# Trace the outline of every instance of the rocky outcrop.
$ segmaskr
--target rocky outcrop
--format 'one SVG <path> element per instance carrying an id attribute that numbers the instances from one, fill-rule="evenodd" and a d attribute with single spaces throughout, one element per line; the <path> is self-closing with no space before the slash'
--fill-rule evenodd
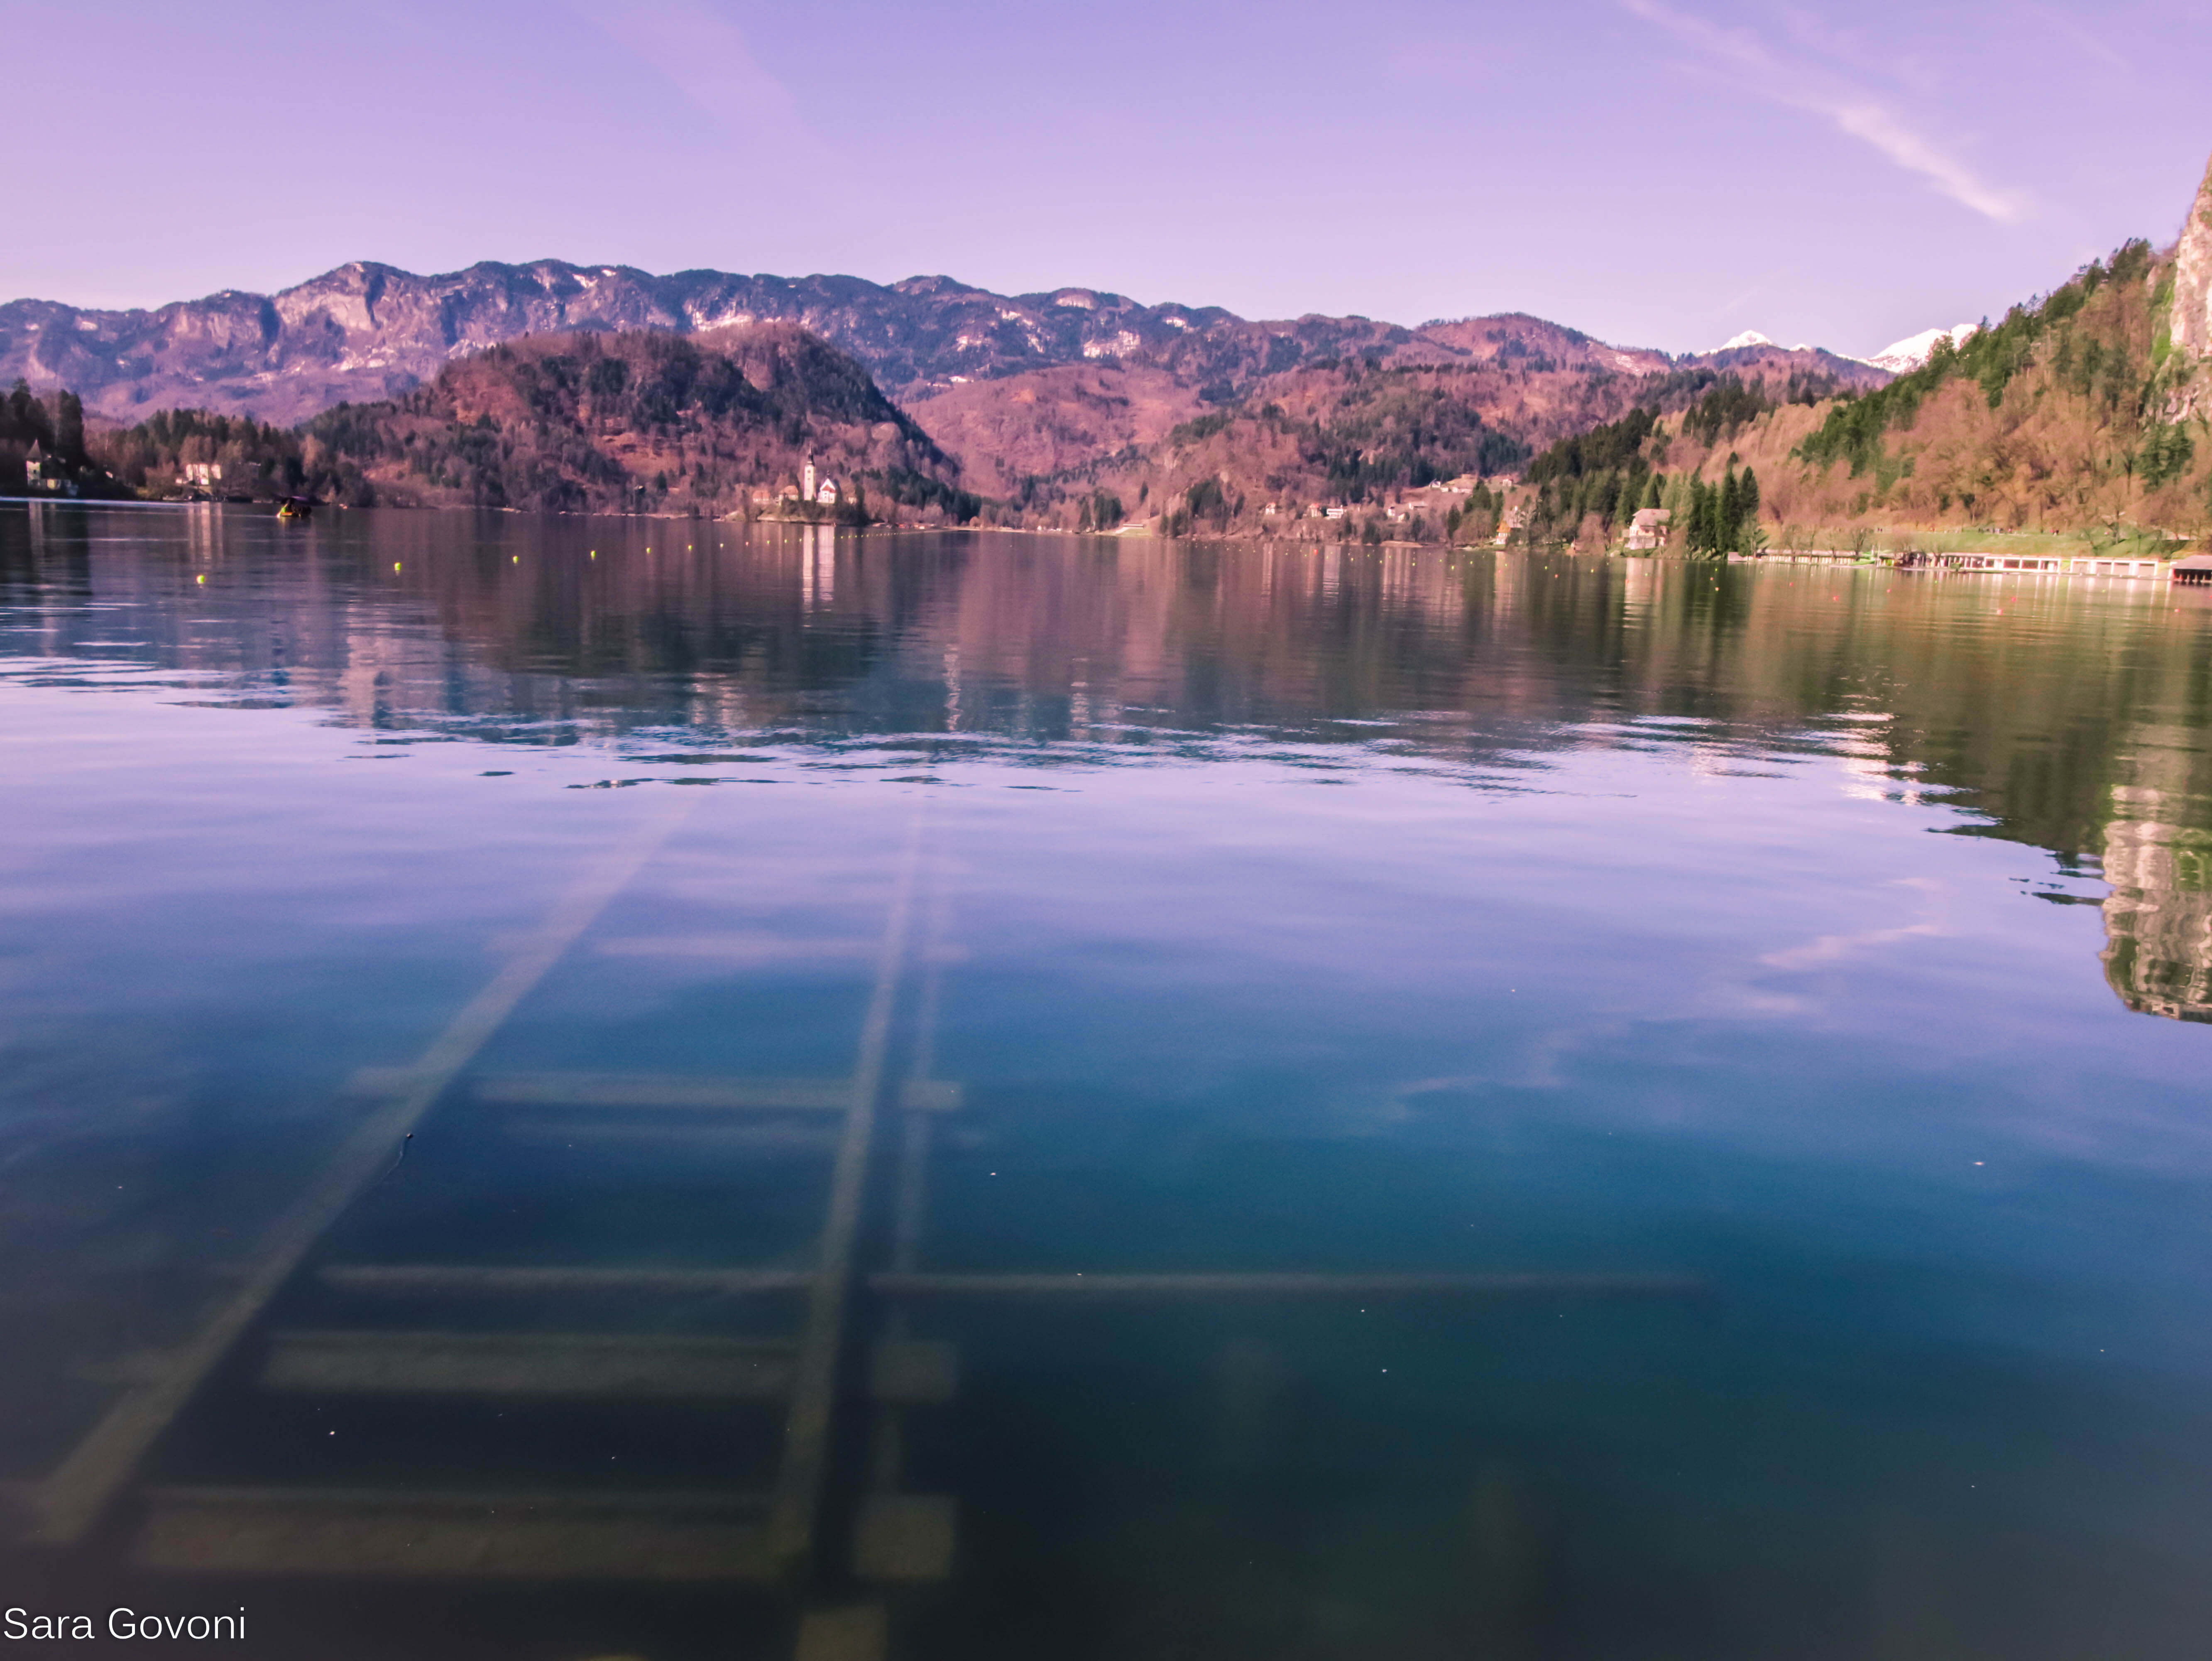
<path id="1" fill-rule="evenodd" d="M 2212 165 L 2209 165 L 2206 174 L 2190 211 L 2174 254 L 2172 307 L 2166 325 L 2179 372 L 2184 378 L 2175 399 L 2175 413 L 2203 413 L 2212 407 Z"/>
<path id="2" fill-rule="evenodd" d="M 2173 346 L 2199 358 L 2212 355 L 2212 165 L 2208 165 L 2206 175 L 2191 210 L 2176 252 L 2171 332 Z"/>

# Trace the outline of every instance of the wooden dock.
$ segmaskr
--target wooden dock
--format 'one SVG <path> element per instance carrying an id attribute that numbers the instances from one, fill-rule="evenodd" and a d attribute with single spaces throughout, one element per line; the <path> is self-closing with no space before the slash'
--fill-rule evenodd
<path id="1" fill-rule="evenodd" d="M 2104 577 L 2139 581 L 2183 581 L 2179 561 L 2172 564 L 2154 557 L 2111 556 L 2014 553 L 2000 551 L 1863 552 L 1850 550 L 1770 551 L 1757 556 L 1729 555 L 1729 564 L 1805 564 L 1830 567 L 1879 567 L 1924 571 Z"/>

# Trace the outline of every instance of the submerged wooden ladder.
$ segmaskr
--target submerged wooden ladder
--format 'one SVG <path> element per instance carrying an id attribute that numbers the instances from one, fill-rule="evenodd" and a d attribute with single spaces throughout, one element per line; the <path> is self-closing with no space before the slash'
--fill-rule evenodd
<path id="1" fill-rule="evenodd" d="M 1206 1273 L 946 1273 L 921 1264 L 933 1126 L 964 1105 L 962 1087 L 933 1076 L 947 908 L 940 886 L 918 896 L 921 847 L 908 837 L 880 937 L 863 951 L 841 943 L 835 954 L 871 958 L 873 970 L 852 1069 L 843 1078 L 781 1080 L 590 1071 L 478 1072 L 476 1062 L 495 1034 L 659 850 L 681 816 L 658 821 L 558 908 L 410 1067 L 367 1072 L 356 1085 L 374 1104 L 319 1178 L 270 1228 L 233 1293 L 157 1373 L 128 1390 L 33 1494 L 33 1542 L 66 1552 L 104 1529 L 125 1529 L 131 1561 L 163 1573 L 527 1582 L 575 1579 L 778 1586 L 801 1597 L 799 1661 L 873 1661 L 889 1642 L 883 1595 L 825 1608 L 811 1597 L 839 1402 L 857 1399 L 870 1415 L 867 1459 L 833 1579 L 883 1589 L 945 1579 L 957 1557 L 956 1502 L 902 1488 L 905 1415 L 953 1399 L 960 1370 L 953 1347 L 914 1335 L 915 1311 L 946 1301 L 1573 1298 L 1674 1298 L 1698 1291 L 1697 1281 L 1671 1275 Z M 738 1147 L 763 1126 L 812 1129 L 830 1151 L 828 1192 L 808 1262 L 703 1264 L 317 1261 L 315 1249 L 360 1198 L 391 1172 L 394 1147 L 435 1108 L 464 1109 L 516 1140 Z M 221 1372 L 270 1396 L 782 1409 L 772 1475 L 763 1486 L 617 1488 L 573 1482 L 486 1488 L 437 1484 L 209 1486 L 148 1482 L 141 1473 L 171 1427 Z M 594 1329 L 468 1329 L 269 1324 L 281 1293 L 303 1288 L 360 1300 L 588 1305 L 592 1300 L 799 1299 L 796 1327 L 766 1336 Z M 864 1271 L 859 1252 L 879 1119 L 898 1125 L 886 1266 Z M 775 943 L 704 936 L 607 944 L 616 955 L 777 957 Z M 913 1043 L 902 1078 L 889 1078 L 893 1022 L 908 969 L 919 964 Z M 878 1315 L 864 1348 L 853 1340 L 853 1300 L 864 1292 Z"/>
<path id="2" fill-rule="evenodd" d="M 908 945 L 919 849 L 909 837 L 879 940 L 854 1067 L 842 1079 L 764 1080 L 580 1072 L 483 1074 L 471 1071 L 487 1043 L 659 850 L 681 815 L 656 822 L 555 910 L 411 1067 L 365 1073 L 355 1087 L 374 1104 L 313 1185 L 275 1221 L 210 1318 L 122 1396 L 30 1496 L 28 1544 L 65 1554 L 101 1534 L 125 1538 L 129 1562 L 168 1573 L 539 1581 L 568 1579 L 753 1583 L 804 1591 L 824 1497 L 871 1149 L 882 1110 L 914 1120 L 958 1109 L 958 1088 L 917 1076 L 886 1090 L 886 1059 Z M 312 1262 L 318 1244 L 392 1167 L 394 1149 L 434 1109 L 467 1106 L 518 1137 L 711 1142 L 749 1123 L 794 1121 L 823 1126 L 831 1151 L 827 1198 L 808 1264 L 679 1268 Z M 143 1479 L 149 1457 L 217 1377 L 248 1376 L 256 1391 L 329 1397 L 781 1408 L 772 1478 L 757 1488 L 655 1486 L 634 1489 L 567 1482 L 483 1489 L 409 1480 L 366 1487 L 173 1485 Z M 300 1285 L 410 1298 L 776 1296 L 801 1302 L 796 1329 L 769 1337 L 619 1331 L 269 1328 L 266 1313 Z M 951 1501 L 884 1491 L 857 1507 L 852 1570 L 863 1580 L 915 1581 L 942 1578 L 953 1557 Z M 902 1409 L 949 1400 L 957 1382 L 955 1357 L 945 1345 L 885 1338 L 868 1348 L 865 1394 L 881 1407 Z M 841 1610 L 801 1621 L 801 1654 L 867 1654 L 881 1619 Z M 721 955 L 719 946 L 677 940 L 677 955 Z"/>

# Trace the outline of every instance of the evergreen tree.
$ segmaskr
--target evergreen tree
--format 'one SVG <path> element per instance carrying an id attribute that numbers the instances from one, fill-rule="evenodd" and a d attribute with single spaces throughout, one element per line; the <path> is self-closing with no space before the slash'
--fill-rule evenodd
<path id="1" fill-rule="evenodd" d="M 1641 494 L 1634 473 L 1623 476 L 1611 517 L 1617 525 L 1626 525 L 1631 521 L 1641 499 Z"/>
<path id="2" fill-rule="evenodd" d="M 1656 509 L 1662 505 L 1662 495 L 1665 480 L 1662 475 L 1655 472 L 1650 478 L 1645 488 L 1642 504 L 1643 508 Z"/>
<path id="3" fill-rule="evenodd" d="M 81 398 L 72 392 L 64 390 L 58 396 L 55 437 L 57 452 L 71 468 L 82 466 L 86 461 L 83 417 Z"/>
<path id="4" fill-rule="evenodd" d="M 26 380 L 18 377 L 7 400 L 7 436 L 27 447 L 35 440 L 51 452 L 55 447 L 55 439 L 44 404 L 33 394 Z"/>
<path id="5" fill-rule="evenodd" d="M 1718 494 L 1716 508 L 1713 551 L 1720 553 L 1738 550 L 1741 517 L 1741 505 L 1739 479 L 1732 465 L 1727 472 Z"/>

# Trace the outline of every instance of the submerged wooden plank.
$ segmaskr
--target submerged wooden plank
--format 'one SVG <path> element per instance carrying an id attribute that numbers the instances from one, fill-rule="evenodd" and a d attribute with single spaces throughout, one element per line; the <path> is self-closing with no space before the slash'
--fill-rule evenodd
<path id="1" fill-rule="evenodd" d="M 185 1573 L 461 1579 L 629 1579 L 661 1582 L 760 1581 L 774 1577 L 759 1495 L 446 1494 L 349 1490 L 157 1488 L 146 1493 L 146 1514 L 133 1554 L 141 1567 Z"/>
<path id="2" fill-rule="evenodd" d="M 260 1381 L 264 1389 L 332 1394 L 438 1394 L 575 1399 L 693 1399 L 764 1400 L 781 1398 L 791 1386 L 794 1347 L 787 1342 L 630 1335 L 351 1330 L 291 1331 L 273 1334 Z"/>
<path id="3" fill-rule="evenodd" d="M 873 1494 L 864 1498 L 854 1524 L 854 1572 L 860 1579 L 881 1582 L 924 1583 L 945 1579 L 951 1572 L 957 1541 L 957 1502 L 948 1496 Z"/>
<path id="4" fill-rule="evenodd" d="M 887 1609 L 878 1604 L 808 1610 L 802 1617 L 795 1647 L 795 1661 L 883 1661 L 889 1646 Z"/>
<path id="5" fill-rule="evenodd" d="M 337 1264 L 324 1267 L 318 1276 L 325 1285 L 345 1291 L 387 1295 L 514 1295 L 617 1293 L 750 1295 L 804 1292 L 811 1287 L 815 1275 L 804 1269 L 754 1269 L 559 1267 L 415 1264 Z"/>
<path id="6" fill-rule="evenodd" d="M 1227 1297 L 1363 1298 L 1553 1296 L 1682 1297 L 1700 1293 L 1705 1285 L 1696 1277 L 1668 1274 L 1628 1275 L 1532 1273 L 1330 1274 L 1284 1273 L 1102 1274 L 882 1273 L 868 1276 L 869 1290 L 887 1297 L 1049 1297 L 1163 1299 Z"/>
<path id="7" fill-rule="evenodd" d="M 958 1386 L 957 1350 L 949 1343 L 905 1339 L 884 1339 L 875 1342 L 870 1355 L 870 1394 L 879 1402 L 904 1405 L 937 1405 L 953 1400 Z"/>
<path id="8" fill-rule="evenodd" d="M 544 1072 L 480 1077 L 471 1086 L 474 1099 L 486 1104 L 551 1108 L 694 1110 L 716 1112 L 781 1111 L 844 1113 L 851 1107 L 852 1086 L 849 1080 L 714 1078 L 688 1075 L 598 1072 Z"/>
<path id="9" fill-rule="evenodd" d="M 1248 1273 L 1076 1274 L 878 1272 L 866 1277 L 871 1293 L 893 1298 L 1050 1297 L 1167 1299 L 1213 1297 L 1373 1298 L 1566 1296 L 1678 1298 L 1702 1295 L 1708 1288 L 1700 1277 L 1674 1274 L 1474 1273 L 1395 1274 Z M 340 1289 L 382 1294 L 505 1295 L 594 1293 L 758 1294 L 805 1290 L 815 1277 L 807 1270 L 554 1268 L 516 1268 L 465 1265 L 331 1265 L 319 1271 L 324 1283 Z"/>
<path id="10" fill-rule="evenodd" d="M 921 827 L 912 820 L 886 921 L 849 1089 L 849 1104 L 831 1175 L 830 1196 L 816 1252 L 817 1271 L 809 1293 L 771 1519 L 772 1548 L 783 1561 L 798 1566 L 812 1548 L 815 1523 L 829 1469 L 831 1432 L 846 1305 L 852 1282 L 878 1098 L 884 1093 L 885 1063 L 898 982 L 908 951 Z"/>
<path id="11" fill-rule="evenodd" d="M 910 1079 L 900 1084 L 898 1105 L 907 1112 L 945 1112 L 958 1110 L 964 1104 L 964 1086 L 957 1081 L 922 1079 Z"/>
<path id="12" fill-rule="evenodd" d="M 781 1116 L 740 1118 L 700 1116 L 673 1120 L 635 1116 L 581 1118 L 572 1109 L 510 1116 L 501 1129 L 513 1141 L 536 1147 L 586 1147 L 615 1150 L 689 1148 L 708 1153 L 826 1153 L 838 1144 L 836 1122 L 815 1115 L 801 1120 Z"/>
<path id="13" fill-rule="evenodd" d="M 737 932 L 612 938 L 599 942 L 599 953 L 611 957 L 706 959 L 727 964 L 750 965 L 815 960 L 868 960 L 874 955 L 877 942 L 866 939 L 801 938 L 760 933 Z"/>

